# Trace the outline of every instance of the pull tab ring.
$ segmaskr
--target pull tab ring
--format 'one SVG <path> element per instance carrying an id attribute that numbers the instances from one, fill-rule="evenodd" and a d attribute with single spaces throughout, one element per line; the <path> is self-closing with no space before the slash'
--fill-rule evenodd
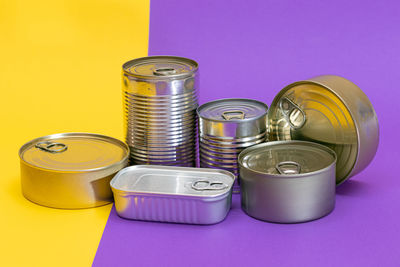
<path id="1" fill-rule="evenodd" d="M 222 190 L 228 188 L 228 185 L 225 184 L 221 182 L 212 182 L 205 180 L 196 180 L 198 181 L 194 181 L 191 186 L 192 188 L 193 189 L 198 191 L 213 190 Z"/>
<path id="2" fill-rule="evenodd" d="M 158 68 L 154 70 L 153 69 L 153 74 L 157 76 L 164 76 L 176 74 L 176 70 L 174 68 L 170 68 L 166 67 L 167 68 Z"/>
<path id="3" fill-rule="evenodd" d="M 243 111 L 239 110 L 232 110 L 230 111 L 226 111 L 222 112 L 221 116 L 226 120 L 239 119 L 241 120 L 245 118 L 245 113 Z"/>
<path id="4" fill-rule="evenodd" d="M 276 169 L 279 173 L 280 174 L 288 175 L 299 174 L 301 170 L 301 166 L 299 163 L 292 161 L 282 161 L 284 162 L 279 162 L 275 167 Z"/>
<path id="5" fill-rule="evenodd" d="M 280 108 L 284 115 L 286 120 L 289 124 L 291 128 L 296 129 L 302 128 L 306 121 L 306 115 L 304 111 L 290 99 L 286 97 L 285 97 L 283 98 L 282 98 L 279 104 Z"/>
<path id="6" fill-rule="evenodd" d="M 68 146 L 62 143 L 59 143 L 47 141 L 43 141 L 36 144 L 35 147 L 43 151 L 51 153 L 59 153 L 63 152 L 67 150 Z"/>

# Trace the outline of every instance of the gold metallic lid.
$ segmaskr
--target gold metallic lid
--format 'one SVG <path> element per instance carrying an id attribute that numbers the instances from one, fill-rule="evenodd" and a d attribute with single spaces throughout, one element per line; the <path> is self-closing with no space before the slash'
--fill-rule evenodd
<path id="1" fill-rule="evenodd" d="M 116 139 L 102 135 L 87 133 L 61 133 L 38 138 L 31 141 L 22 146 L 19 152 L 20 158 L 26 163 L 35 167 L 54 171 L 73 172 L 85 172 L 111 168 L 122 163 L 127 160 L 129 153 L 129 149 L 126 144 Z"/>

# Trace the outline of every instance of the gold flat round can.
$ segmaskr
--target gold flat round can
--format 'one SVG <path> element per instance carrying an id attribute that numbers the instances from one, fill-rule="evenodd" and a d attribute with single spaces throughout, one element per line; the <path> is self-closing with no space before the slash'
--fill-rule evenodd
<path id="1" fill-rule="evenodd" d="M 21 181 L 23 194 L 28 199 L 38 204 L 50 207 L 72 209 L 93 207 L 107 204 L 112 202 L 112 193 L 108 183 L 114 174 L 128 164 L 129 148 L 125 143 L 114 138 L 102 135 L 87 133 L 61 133 L 38 138 L 31 141 L 22 146 L 19 152 L 21 163 Z"/>

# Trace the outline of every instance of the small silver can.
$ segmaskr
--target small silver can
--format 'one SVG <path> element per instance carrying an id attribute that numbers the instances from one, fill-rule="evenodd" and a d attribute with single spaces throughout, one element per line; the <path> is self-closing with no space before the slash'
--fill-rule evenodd
<path id="1" fill-rule="evenodd" d="M 117 172 L 128 164 L 129 149 L 127 145 L 121 141 L 114 138 L 98 134 L 84 133 L 61 133 L 37 138 L 23 145 L 19 151 L 21 172 L 21 183 L 23 195 L 32 202 L 49 207 L 71 209 L 89 208 L 104 205 L 112 202 L 112 193 L 109 183 L 111 179 Z"/>
<path id="2" fill-rule="evenodd" d="M 110 183 L 114 196 L 116 210 L 119 216 L 128 219 L 166 222 L 196 224 L 214 224 L 223 220 L 229 211 L 231 206 L 232 187 L 235 179 L 233 174 L 223 170 L 205 169 L 181 167 L 142 165 L 135 165 L 122 170 L 112 179 Z"/>
<path id="3" fill-rule="evenodd" d="M 266 125 L 268 107 L 263 103 L 255 100 L 247 99 L 221 99 L 201 105 L 197 110 L 199 118 L 199 136 L 200 158 L 200 166 L 206 168 L 212 168 L 223 169 L 232 172 L 238 177 L 239 171 L 237 160 L 239 153 L 246 148 L 264 142 L 267 136 Z M 234 193 L 238 193 L 240 190 L 238 179 L 234 187 Z"/>
<path id="4" fill-rule="evenodd" d="M 239 156 L 241 184 L 241 199 L 242 209 L 250 216 L 262 220 L 279 223 L 298 223 L 317 219 L 328 214 L 335 208 L 335 190 L 336 186 L 335 179 L 336 153 L 325 146 L 316 143 L 301 141 L 275 141 L 261 144 L 245 149 Z"/>

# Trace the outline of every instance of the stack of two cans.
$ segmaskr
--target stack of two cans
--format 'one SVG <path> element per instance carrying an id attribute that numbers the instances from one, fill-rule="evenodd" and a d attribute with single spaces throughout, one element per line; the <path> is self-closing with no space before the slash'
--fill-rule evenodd
<path id="1" fill-rule="evenodd" d="M 198 64 L 194 61 L 186 58 L 162 56 L 135 59 L 123 65 L 123 88 L 125 120 L 125 127 L 126 141 L 131 151 L 131 164 L 146 164 L 184 166 L 191 167 L 196 166 L 197 142 L 197 120 L 196 109 L 198 105 L 196 88 L 197 84 L 197 74 Z"/>
<path id="2" fill-rule="evenodd" d="M 199 143 L 200 149 L 200 163 L 201 167 L 223 169 L 232 172 L 235 176 L 239 178 L 238 156 L 243 149 L 266 141 L 267 137 L 266 121 L 268 107 L 263 103 L 255 100 L 247 99 L 222 99 L 204 104 L 198 108 L 200 141 Z M 237 194 L 240 190 L 239 183 L 237 179 L 232 190 Z"/>

